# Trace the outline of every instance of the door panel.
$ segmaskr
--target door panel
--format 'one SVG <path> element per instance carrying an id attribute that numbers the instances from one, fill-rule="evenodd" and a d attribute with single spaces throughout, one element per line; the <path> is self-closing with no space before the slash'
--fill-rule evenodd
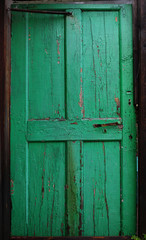
<path id="1" fill-rule="evenodd" d="M 65 62 L 64 53 L 64 16 L 48 15 L 37 14 L 33 14 L 28 16 L 28 66 L 29 64 L 28 73 L 28 77 L 29 79 L 28 84 L 29 100 L 28 104 L 29 119 L 61 118 L 61 117 L 65 118 L 65 77 L 64 60 Z M 37 70 L 39 66 L 40 70 Z M 37 25 L 37 27 L 33 26 Z"/>
<path id="2" fill-rule="evenodd" d="M 58 9 L 63 9 L 72 12 L 72 16 L 51 15 L 16 12 L 12 14 L 12 55 L 11 108 L 11 197 L 12 201 L 11 228 L 12 236 L 113 236 L 134 234 L 136 225 L 135 184 L 136 175 L 135 168 L 135 118 L 133 102 L 132 63 L 132 35 L 131 6 L 93 5 L 65 5 L 31 5 L 31 8 L 54 9 L 58 6 Z M 15 5 L 19 8 L 25 8 L 26 5 Z"/>
<path id="3" fill-rule="evenodd" d="M 120 190 L 120 167 L 119 142 L 86 142 L 84 145 L 84 233 L 86 237 L 87 235 L 94 236 L 101 236 L 105 235 L 108 236 L 119 235 L 120 227 Z"/>
<path id="4" fill-rule="evenodd" d="M 83 88 L 84 96 L 83 94 L 85 117 L 88 118 L 116 118 L 120 116 L 120 106 L 117 107 L 117 102 L 120 102 L 120 87 L 119 54 L 119 19 L 118 12 L 83 12 Z"/>
<path id="5" fill-rule="evenodd" d="M 65 181 L 66 183 L 65 174 L 65 142 L 50 142 L 48 143 L 29 143 L 29 154 L 28 177 L 28 196 L 29 200 L 28 211 L 29 215 L 28 222 L 28 235 L 34 236 L 41 235 L 57 236 L 64 233 L 65 225 Z"/>

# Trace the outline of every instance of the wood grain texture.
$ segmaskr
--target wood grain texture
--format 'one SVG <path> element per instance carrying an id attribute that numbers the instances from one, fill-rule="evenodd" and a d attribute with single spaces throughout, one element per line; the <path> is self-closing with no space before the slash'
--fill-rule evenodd
<path id="1" fill-rule="evenodd" d="M 121 114 L 123 121 L 123 138 L 121 144 L 121 185 L 122 189 L 121 198 L 121 210 L 122 220 L 121 224 L 122 230 L 122 235 L 126 235 L 128 234 L 132 235 L 136 230 L 136 197 L 135 199 L 136 193 L 136 163 L 135 165 L 136 160 L 135 156 L 136 154 L 136 124 L 134 103 L 133 94 L 133 61 L 132 38 L 132 28 L 129 27 L 132 26 L 132 6 L 125 5 L 120 12 L 120 62 L 121 87 L 121 105 L 122 109 Z M 131 204 L 131 199 L 133 199 L 133 204 Z"/>
<path id="2" fill-rule="evenodd" d="M 82 169 L 83 167 L 81 166 L 82 162 L 81 160 L 82 158 L 82 142 L 78 141 L 70 141 L 68 142 L 67 143 L 67 196 L 66 194 L 67 200 L 67 235 L 70 236 L 80 236 L 82 232 L 82 228 L 81 223 L 82 225 L 81 218 L 82 211 L 81 206 L 82 197 L 81 192 L 81 185 L 83 180 L 81 175 L 82 173 Z"/>
<path id="3" fill-rule="evenodd" d="M 111 118 L 118 117 L 120 114 L 120 104 L 117 108 L 116 98 L 120 102 L 120 89 L 119 66 L 119 40 L 118 25 L 119 23 L 118 12 L 83 12 L 83 89 L 84 109 L 85 113 L 84 114 L 86 118 L 95 117 L 103 118 L 106 117 Z"/>
<path id="4" fill-rule="evenodd" d="M 91 236 L 110 236 L 119 235 L 120 227 L 120 163 L 119 142 L 86 142 L 84 145 L 84 207 L 84 236 L 90 235 Z M 114 152 L 109 151 L 112 148 Z M 110 169 L 112 165 L 112 170 Z M 90 208 L 88 207 L 90 204 Z"/>
<path id="5" fill-rule="evenodd" d="M 54 4 L 36 4 L 27 4 L 20 3 L 12 4 L 13 9 L 14 8 L 27 9 L 25 8 L 34 9 L 44 9 L 42 10 L 49 9 L 53 9 L 51 10 L 58 9 L 62 10 L 65 9 L 73 9 L 94 10 L 119 10 L 123 7 L 122 6 L 121 4 L 93 4 L 93 1 L 92 4 L 88 3 L 84 4 L 73 4 L 75 3 L 65 4 L 60 3 Z"/>
<path id="6" fill-rule="evenodd" d="M 28 175 L 29 179 L 29 186 L 28 190 L 29 196 L 29 210 L 28 233 L 29 236 L 65 236 L 65 143 L 50 143 L 29 143 L 29 171 Z"/>
<path id="7" fill-rule="evenodd" d="M 68 5 L 57 5 L 59 9 L 65 9 L 72 12 L 72 17 L 55 15 L 51 16 L 35 15 L 28 13 L 13 13 L 12 24 L 12 46 L 11 123 L 11 167 L 12 209 L 12 236 L 113 236 L 135 234 L 135 214 L 135 175 L 135 116 L 133 104 L 132 63 L 132 37 L 131 6 L 107 5 Z M 30 5 L 31 9 L 56 9 L 56 5 Z M 23 206 L 18 209 L 19 205 Z"/>
<path id="8" fill-rule="evenodd" d="M 28 99 L 26 99 L 27 93 L 27 88 L 26 84 L 27 80 L 27 62 L 28 60 L 26 56 L 28 52 L 27 45 L 28 38 L 27 25 L 27 17 L 20 13 L 13 16 L 12 33 L 12 40 L 11 45 L 12 49 L 11 54 L 12 54 L 11 63 L 12 68 L 11 83 L 11 134 L 10 138 L 11 144 L 10 148 L 11 150 L 11 180 L 10 184 L 11 190 L 11 198 L 12 204 L 11 219 L 13 219 L 11 223 L 11 229 L 12 235 L 16 233 L 19 235 L 27 235 L 28 213 L 28 208 L 27 183 L 26 185 L 27 177 L 27 169 L 26 167 L 28 158 L 27 157 L 27 143 L 25 138 L 26 130 L 26 125 L 27 103 Z"/>
<path id="9" fill-rule="evenodd" d="M 66 120 L 67 121 L 47 121 L 49 120 L 40 121 L 36 120 L 38 121 L 28 121 L 28 129 L 27 140 L 30 141 L 54 141 L 59 140 L 57 141 L 78 140 L 121 140 L 122 138 L 122 127 L 124 126 L 120 125 L 122 124 L 116 125 L 117 121 L 112 121 L 111 126 L 107 124 L 102 124 L 102 121 L 92 120 L 84 120 L 75 122 Z"/>
<path id="10" fill-rule="evenodd" d="M 81 11 L 82 10 L 79 9 L 72 11 L 73 17 L 67 17 L 66 22 L 66 102 L 67 106 L 66 111 L 67 109 L 66 115 L 67 119 L 81 119 L 83 116 L 83 104 L 82 73 L 82 34 L 81 15 Z"/>
<path id="11" fill-rule="evenodd" d="M 36 118 L 41 119 L 50 117 L 51 118 L 65 118 L 65 110 L 64 75 L 64 17 L 59 15 L 51 15 L 29 14 L 28 38 L 29 42 L 29 67 L 28 71 L 29 77 L 29 118 Z M 33 28 L 36 23 L 37 28 Z M 38 66 L 41 69 L 38 72 Z"/>

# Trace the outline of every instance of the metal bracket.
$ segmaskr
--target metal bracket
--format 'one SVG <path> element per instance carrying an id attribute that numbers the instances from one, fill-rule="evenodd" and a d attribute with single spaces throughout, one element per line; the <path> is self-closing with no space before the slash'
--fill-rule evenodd
<path id="1" fill-rule="evenodd" d="M 22 12 L 34 13 L 49 14 L 57 14 L 69 16 L 72 16 L 72 13 L 71 12 L 59 11 L 55 11 L 41 10 L 34 10 L 22 9 L 18 9 L 8 8 L 7 10 L 9 11 Z"/>

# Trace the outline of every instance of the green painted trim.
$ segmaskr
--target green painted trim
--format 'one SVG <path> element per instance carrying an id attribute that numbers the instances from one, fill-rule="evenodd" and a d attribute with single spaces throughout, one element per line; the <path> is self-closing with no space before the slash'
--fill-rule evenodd
<path id="1" fill-rule="evenodd" d="M 11 122 L 10 143 L 11 161 L 10 159 L 11 182 L 11 203 L 12 201 L 11 218 L 15 220 L 11 222 L 11 234 L 14 235 L 14 230 L 17 225 L 17 234 L 23 236 L 27 236 L 27 229 L 28 209 L 27 181 L 27 173 L 26 168 L 28 151 L 26 137 L 27 126 L 26 123 L 27 105 L 26 107 L 27 99 L 27 88 L 26 79 L 28 79 L 28 73 L 27 60 L 28 60 L 26 55 L 27 51 L 27 40 L 28 40 L 26 32 L 27 30 L 26 22 L 26 18 L 21 18 L 21 21 L 17 20 L 23 15 L 20 12 L 18 15 L 13 16 L 14 26 L 12 23 L 12 27 L 11 52 L 11 67 L 12 71 L 11 76 L 11 105 L 10 114 Z M 23 46 L 21 49 L 15 46 L 19 43 Z M 16 63 L 16 62 L 20 64 L 19 71 Z M 18 157 L 19 153 L 21 157 Z M 18 32 L 21 31 L 21 34 Z M 17 159 L 17 161 L 14 160 Z"/>
<path id="2" fill-rule="evenodd" d="M 120 15 L 120 65 L 121 87 L 121 115 L 123 122 L 123 138 L 121 144 L 121 190 L 122 188 L 121 197 L 121 230 L 122 235 L 131 235 L 135 234 L 136 230 L 136 120 L 134 104 L 133 93 L 133 44 L 132 37 L 133 39 L 132 30 L 132 6 L 125 5 L 121 8 Z"/>
<path id="3" fill-rule="evenodd" d="M 78 121 L 80 122 L 67 120 L 65 121 L 54 121 L 42 120 L 39 120 L 35 121 L 28 121 L 28 125 L 27 138 L 28 141 L 59 141 L 80 140 L 86 140 L 84 141 L 93 140 L 102 140 L 121 140 L 122 138 L 122 129 L 121 125 L 117 126 L 106 126 L 97 126 L 98 122 L 98 121 L 94 120 L 90 121 Z M 100 123 L 101 125 L 101 120 Z"/>
<path id="4" fill-rule="evenodd" d="M 25 91 L 26 95 L 26 107 L 25 105 L 26 109 L 26 122 L 27 124 L 28 116 L 28 18 L 29 16 L 27 12 L 26 17 L 26 87 Z M 26 225 L 28 225 L 28 143 L 26 140 Z"/>
<path id="5" fill-rule="evenodd" d="M 76 9 L 89 10 L 107 10 L 116 11 L 121 9 L 125 6 L 124 5 L 112 4 L 12 4 L 11 8 L 26 9 L 31 9 L 37 10 L 37 9 L 41 10 L 45 10 L 49 9 L 56 10 Z M 131 4 L 127 4 L 127 6 L 130 5 L 131 7 Z"/>

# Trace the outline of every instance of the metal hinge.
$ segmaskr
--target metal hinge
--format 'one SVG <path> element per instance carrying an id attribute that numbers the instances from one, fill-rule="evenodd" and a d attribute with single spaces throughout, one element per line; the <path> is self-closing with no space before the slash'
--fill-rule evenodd
<path id="1" fill-rule="evenodd" d="M 72 16 L 72 13 L 71 12 L 59 11 L 55 11 L 41 10 L 34 10 L 22 9 L 18 9 L 8 8 L 7 10 L 9 11 L 22 12 L 34 13 L 49 14 L 59 14 L 68 16 Z"/>

